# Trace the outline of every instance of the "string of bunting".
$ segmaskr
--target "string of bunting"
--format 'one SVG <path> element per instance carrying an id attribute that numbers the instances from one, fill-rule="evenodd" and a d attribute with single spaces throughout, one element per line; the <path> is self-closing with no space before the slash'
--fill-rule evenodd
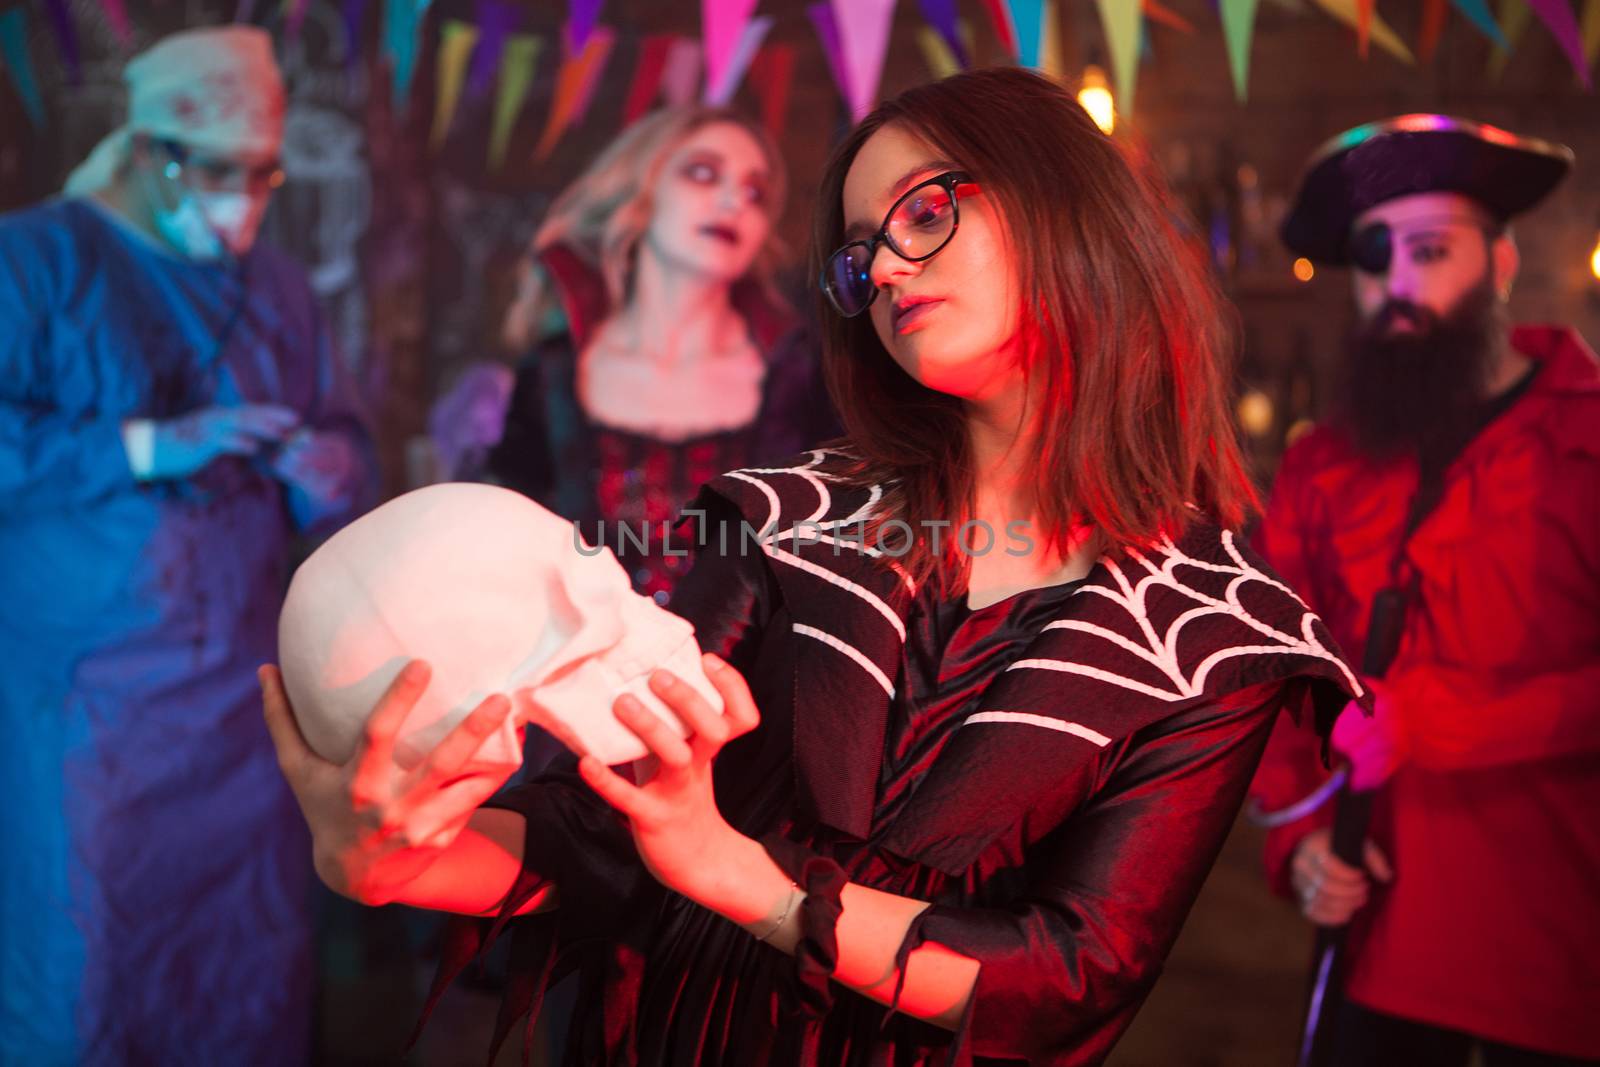
<path id="1" fill-rule="evenodd" d="M 267 23 L 288 41 L 301 37 L 312 8 L 338 5 L 345 67 L 355 77 L 370 7 L 381 7 L 378 41 L 394 107 L 403 111 L 412 95 L 424 39 L 432 26 L 435 80 L 429 142 L 435 151 L 449 140 L 462 101 L 482 107 L 493 89 L 488 147 L 489 166 L 503 167 L 510 138 L 532 93 L 541 58 L 555 59 L 549 107 L 532 159 L 546 160 L 566 133 L 582 122 L 619 44 L 617 31 L 601 23 L 604 0 L 567 0 L 567 18 L 555 42 L 518 31 L 524 10 L 512 0 L 475 0 L 472 17 L 427 19 L 432 0 L 238 0 L 235 20 L 255 21 L 257 7 L 270 8 Z M 781 137 L 800 51 L 794 40 L 774 40 L 774 28 L 789 9 L 760 13 L 761 0 L 700 0 L 701 34 L 654 34 L 626 42 L 632 63 L 621 120 L 628 125 L 661 103 L 729 104 L 746 85 L 769 131 Z M 1488 74 L 1497 78 L 1529 26 L 1536 21 L 1551 35 L 1582 87 L 1592 92 L 1592 69 L 1600 53 L 1600 0 L 1496 0 L 1422 0 L 1415 53 L 1382 15 L 1376 0 L 1265 0 L 1289 12 L 1322 14 L 1351 28 L 1358 57 L 1368 58 L 1372 46 L 1406 65 L 1431 60 L 1452 14 L 1492 43 Z M 971 21 L 962 8 L 985 17 L 1005 59 L 1063 78 L 1057 0 L 915 0 L 922 23 L 913 37 L 931 75 L 941 77 L 972 66 L 976 58 Z M 897 0 L 813 0 L 793 6 L 802 13 L 848 115 L 858 120 L 876 103 Z M 1148 59 L 1151 28 L 1193 36 L 1198 28 L 1159 0 L 1095 0 L 1122 112 L 1132 112 L 1140 63 Z M 29 4 L 16 3 L 0 11 L 0 67 L 33 127 L 43 130 L 48 120 L 30 47 Z M 1213 0 L 1237 100 L 1247 101 L 1254 30 L 1262 0 Z M 70 0 L 43 0 L 40 5 L 66 83 L 82 84 L 82 47 Z M 139 43 L 124 0 L 99 0 L 105 26 L 125 54 Z"/>

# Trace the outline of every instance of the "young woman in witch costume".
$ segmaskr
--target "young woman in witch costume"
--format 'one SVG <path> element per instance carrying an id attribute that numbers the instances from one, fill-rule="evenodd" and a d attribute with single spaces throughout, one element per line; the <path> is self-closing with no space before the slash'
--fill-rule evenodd
<path id="1" fill-rule="evenodd" d="M 421 770 L 405 777 L 387 762 L 391 731 L 427 682 L 425 667 L 408 668 L 375 712 L 366 751 L 341 768 L 313 757 L 301 743 L 273 670 L 263 670 L 267 716 L 315 837 L 319 869 L 333 888 L 369 903 L 399 901 L 463 914 L 440 985 L 492 936 L 511 930 L 513 975 L 496 1044 L 556 975 L 577 968 L 585 978 L 568 1062 L 670 1064 L 1099 1063 L 1145 998 L 1232 821 L 1279 707 L 1334 712 L 1361 690 L 1319 621 L 1230 532 L 1252 499 L 1228 421 L 1226 312 L 1207 275 L 1175 231 L 1165 202 L 1059 86 L 1020 70 L 991 70 L 916 88 L 879 108 L 837 150 L 823 181 L 815 247 L 830 316 L 825 363 L 849 431 L 844 443 L 773 468 L 729 472 L 701 492 L 703 546 L 673 605 L 695 623 L 726 710 L 718 715 L 669 677 L 651 683 L 693 731 L 684 741 L 627 698 L 613 712 L 655 752 L 627 777 L 586 758 L 474 808 L 500 784 L 456 774 L 475 744 L 509 712 L 506 697 L 486 700 Z M 461 831 L 423 844 L 408 840 L 407 824 L 447 807 Z M 752 545 L 716 520 L 769 532 Z"/>

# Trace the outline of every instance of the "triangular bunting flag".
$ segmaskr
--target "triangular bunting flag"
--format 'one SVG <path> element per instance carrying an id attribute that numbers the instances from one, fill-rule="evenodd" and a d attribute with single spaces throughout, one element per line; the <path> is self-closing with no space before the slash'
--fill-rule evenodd
<path id="1" fill-rule="evenodd" d="M 840 58 L 847 72 L 852 119 L 858 123 L 876 104 L 884 59 L 887 50 L 895 0 L 831 0 L 839 36 Z"/>
<path id="2" fill-rule="evenodd" d="M 1259 0 L 1221 0 L 1220 13 L 1224 29 L 1230 67 L 1237 101 L 1243 103 L 1247 98 L 1251 43 L 1253 38 L 1253 30 Z"/>
<path id="3" fill-rule="evenodd" d="M 1507 48 L 1511 46 L 1498 23 L 1490 12 L 1486 0 L 1453 0 L 1455 8 L 1494 43 L 1501 48 Z"/>
<path id="4" fill-rule="evenodd" d="M 667 56 L 677 36 L 671 34 L 656 34 L 645 38 L 641 45 L 640 56 L 625 101 L 623 115 L 623 126 L 631 125 L 649 111 L 659 95 Z"/>
<path id="5" fill-rule="evenodd" d="M 1419 32 L 1418 53 L 1420 59 L 1424 62 L 1430 61 L 1435 51 L 1443 29 L 1448 11 L 1448 0 L 1424 0 L 1424 8 Z"/>
<path id="6" fill-rule="evenodd" d="M 1140 0 L 1097 0 L 1101 23 L 1107 39 L 1116 83 L 1116 104 L 1118 111 L 1125 115 L 1133 112 L 1138 59 L 1142 30 L 1142 13 Z"/>
<path id="7" fill-rule="evenodd" d="M 1157 0 L 1143 0 L 1142 8 L 1147 20 L 1161 23 L 1169 28 L 1191 35 L 1195 33 L 1195 28 L 1192 23 Z"/>
<path id="8" fill-rule="evenodd" d="M 725 70 L 732 60 L 746 25 L 755 6 L 756 0 L 701 0 L 703 53 L 705 80 L 708 95 L 722 84 Z"/>
<path id="9" fill-rule="evenodd" d="M 692 38 L 680 37 L 675 39 L 668 53 L 662 77 L 661 88 L 666 101 L 673 106 L 683 106 L 694 99 L 702 65 L 702 43 Z"/>
<path id="10" fill-rule="evenodd" d="M 1043 37 L 1046 0 L 1007 0 L 1008 13 L 1016 38 L 1016 53 L 1018 65 L 1037 69 L 1040 65 L 1040 56 Z"/>
<path id="11" fill-rule="evenodd" d="M 446 138 L 459 102 L 468 61 L 478 40 L 480 29 L 475 25 L 457 20 L 446 20 L 442 27 L 436 62 L 435 108 L 429 143 L 431 150 L 437 151 Z"/>
<path id="12" fill-rule="evenodd" d="M 1408 64 L 1414 63 L 1414 57 L 1408 48 L 1395 32 L 1380 15 L 1373 13 L 1370 26 L 1370 39 L 1388 53 Z M 1357 27 L 1359 17 L 1356 8 L 1356 0 L 1315 0 L 1316 6 L 1353 29 Z"/>
<path id="13" fill-rule="evenodd" d="M 759 16 L 747 22 L 732 54 L 723 68 L 719 82 L 714 85 L 708 80 L 705 93 L 705 103 L 714 106 L 725 106 L 733 97 L 740 82 L 774 21 L 772 16 Z"/>
<path id="14" fill-rule="evenodd" d="M 1567 58 L 1585 89 L 1593 89 L 1584 53 L 1581 32 L 1568 0 L 1525 0 L 1550 32 Z"/>
<path id="15" fill-rule="evenodd" d="M 1498 20 L 1506 42 L 1505 47 L 1497 47 L 1491 53 L 1485 70 L 1492 81 L 1499 81 L 1509 63 L 1512 54 L 1524 35 L 1532 19 L 1532 11 L 1524 0 L 1500 0 L 1498 7 Z"/>
<path id="16" fill-rule="evenodd" d="M 27 15 L 25 7 L 15 7 L 0 13 L 0 57 L 14 87 L 19 96 L 30 119 L 36 128 L 43 129 L 46 119 L 27 43 Z"/>
<path id="17" fill-rule="evenodd" d="M 764 126 L 775 141 L 780 141 L 785 127 L 795 59 L 795 47 L 789 44 L 771 44 L 761 50 L 752 66 L 749 79 L 759 101 Z"/>
<path id="18" fill-rule="evenodd" d="M 466 79 L 466 92 L 470 99 L 481 99 L 494 81 L 508 37 L 517 24 L 517 10 L 504 0 L 477 0 L 474 20 L 479 31 L 477 44 L 473 52 Z"/>
<path id="19" fill-rule="evenodd" d="M 383 47 L 390 64 L 394 107 L 396 111 L 404 111 L 415 76 L 421 26 L 431 0 L 386 0 Z"/>
<path id="20" fill-rule="evenodd" d="M 546 159 L 567 129 L 579 118 L 588 101 L 614 41 L 614 34 L 604 27 L 597 27 L 580 53 L 565 55 L 558 71 L 554 97 L 544 130 L 534 151 L 534 162 L 539 163 Z"/>
<path id="21" fill-rule="evenodd" d="M 924 20 L 943 40 L 949 53 L 954 57 L 959 69 L 964 69 L 971 64 L 970 52 L 958 31 L 957 9 L 955 0 L 919 0 L 919 7 Z M 924 55 L 928 54 L 924 45 Z"/>
<path id="22" fill-rule="evenodd" d="M 537 59 L 542 46 L 542 40 L 536 36 L 517 34 L 508 38 L 504 47 L 499 71 L 498 88 L 493 114 L 488 159 L 490 169 L 497 170 L 502 165 L 512 131 L 533 82 Z"/>

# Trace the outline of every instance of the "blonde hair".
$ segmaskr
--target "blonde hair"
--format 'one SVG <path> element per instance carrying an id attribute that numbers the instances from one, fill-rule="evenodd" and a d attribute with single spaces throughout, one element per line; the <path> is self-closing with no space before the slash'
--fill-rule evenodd
<path id="1" fill-rule="evenodd" d="M 760 147 L 770 168 L 769 191 L 763 207 L 774 226 L 752 263 L 748 277 L 770 293 L 771 278 L 782 249 L 774 231 L 785 193 L 785 172 L 779 150 L 763 128 L 736 112 L 725 108 L 691 106 L 662 109 L 626 128 L 555 201 L 534 237 L 517 294 L 507 312 L 501 335 L 507 346 L 520 350 L 539 335 L 553 305 L 551 287 L 537 261 L 540 253 L 557 243 L 570 247 L 597 269 L 603 278 L 610 307 L 618 308 L 628 300 L 638 244 L 649 226 L 655 209 L 651 193 L 670 155 L 696 131 L 710 125 L 727 123 L 746 131 Z"/>

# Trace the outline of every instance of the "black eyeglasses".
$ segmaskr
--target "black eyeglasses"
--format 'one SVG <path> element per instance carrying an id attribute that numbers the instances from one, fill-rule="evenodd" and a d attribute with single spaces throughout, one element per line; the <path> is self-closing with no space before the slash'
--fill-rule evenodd
<path id="1" fill-rule="evenodd" d="M 890 209 L 881 228 L 870 238 L 849 242 L 830 255 L 823 268 L 820 285 L 831 303 L 846 319 L 865 312 L 877 296 L 877 288 L 871 278 L 871 267 L 879 245 L 886 244 L 895 254 L 912 263 L 927 260 L 939 252 L 954 237 L 959 221 L 957 186 L 974 183 L 965 172 L 950 171 L 924 181 L 903 194 Z"/>
<path id="2" fill-rule="evenodd" d="M 263 189 L 274 190 L 284 184 L 285 176 L 281 161 L 275 159 L 253 167 L 249 167 L 235 161 L 202 155 L 177 140 L 164 139 L 159 142 L 172 160 L 166 169 L 169 177 L 176 179 L 181 171 L 188 171 L 196 175 L 207 189 L 242 188 L 248 190 Z"/>

